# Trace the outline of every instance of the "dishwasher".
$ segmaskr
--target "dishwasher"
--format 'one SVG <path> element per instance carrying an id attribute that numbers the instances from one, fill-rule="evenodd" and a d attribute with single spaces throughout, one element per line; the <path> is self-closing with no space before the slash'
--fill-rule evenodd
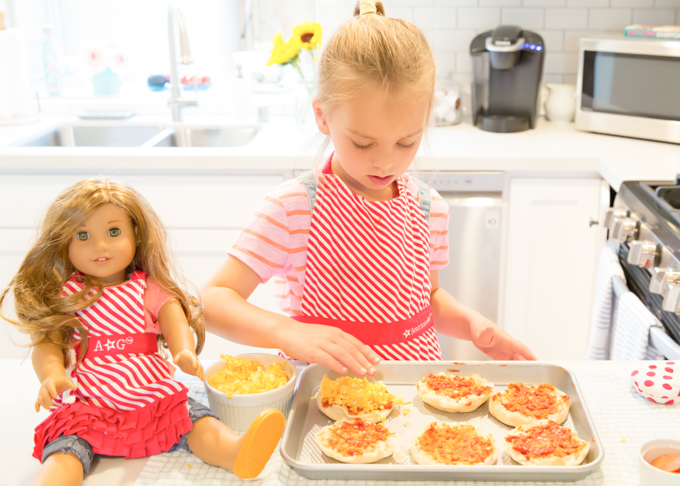
<path id="1" fill-rule="evenodd" d="M 503 172 L 421 172 L 417 176 L 439 192 L 450 208 L 448 232 L 449 240 L 449 265 L 440 271 L 440 287 L 446 290 L 459 302 L 478 311 L 494 322 L 498 322 L 498 313 L 502 219 Z M 468 341 L 464 341 L 438 334 L 443 359 L 461 361 L 490 359 Z"/>

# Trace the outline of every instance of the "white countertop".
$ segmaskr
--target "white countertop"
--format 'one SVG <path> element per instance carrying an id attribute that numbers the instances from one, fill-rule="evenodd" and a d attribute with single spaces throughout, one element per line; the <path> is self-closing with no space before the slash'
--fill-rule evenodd
<path id="1" fill-rule="evenodd" d="M 596 134 L 577 131 L 573 124 L 558 124 L 540 120 L 537 129 L 511 134 L 486 133 L 466 123 L 450 127 L 431 127 L 415 161 L 419 171 L 491 171 L 520 172 L 530 176 L 600 175 L 617 191 L 623 180 L 672 180 L 680 171 L 680 145 Z M 8 145 L 19 143 L 62 123 L 80 122 L 75 116 L 46 116 L 37 122 L 25 125 L 0 127 L 0 173 L 77 171 L 94 172 L 105 170 L 155 170 L 205 172 L 218 171 L 277 171 L 310 168 L 317 158 L 324 138 L 311 121 L 303 128 L 298 128 L 292 119 L 279 118 L 263 125 L 256 137 L 247 146 L 227 148 L 21 147 Z M 170 125 L 168 117 L 138 116 L 122 123 L 133 125 Z M 238 123 L 222 117 L 185 118 L 187 123 L 214 126 Z"/>
<path id="2" fill-rule="evenodd" d="M 605 457 L 602 467 L 575 485 L 580 486 L 625 486 L 638 484 L 637 451 L 642 444 L 651 439 L 665 437 L 676 437 L 680 435 L 680 416 L 677 411 L 680 404 L 664 405 L 651 403 L 633 391 L 629 373 L 642 362 L 574 361 L 554 363 L 574 372 L 605 450 Z M 47 411 L 33 412 L 33 405 L 39 385 L 28 360 L 22 364 L 20 360 L 0 360 L 0 374 L 3 378 L 4 391 L 0 396 L 0 429 L 3 433 L 0 443 L 0 484 L 16 486 L 30 485 L 40 467 L 39 461 L 31 457 L 33 442 L 33 430 L 47 415 Z M 176 470 L 159 470 L 155 467 L 144 469 L 149 458 L 129 460 L 112 458 L 96 458 L 89 476 L 85 479 L 84 486 L 109 485 L 131 486 L 139 477 L 142 484 L 155 484 L 147 479 L 152 476 L 157 479 L 161 472 L 169 477 L 161 480 L 157 484 L 190 484 L 170 480 L 170 476 L 176 475 Z M 263 484 L 287 486 L 310 486 L 317 483 L 298 477 L 278 456 L 271 458 L 283 472 L 268 478 Z M 234 485 L 243 484 L 228 472 L 224 484 Z M 336 481 L 338 486 L 354 485 L 357 481 Z M 531 483 L 504 483 L 486 483 L 506 486 Z M 181 382 L 187 376 L 178 371 L 177 377 Z M 155 462 L 162 462 L 160 456 L 155 458 Z M 456 486 L 470 483 L 455 482 Z M 187 456 L 184 461 L 196 460 Z"/>

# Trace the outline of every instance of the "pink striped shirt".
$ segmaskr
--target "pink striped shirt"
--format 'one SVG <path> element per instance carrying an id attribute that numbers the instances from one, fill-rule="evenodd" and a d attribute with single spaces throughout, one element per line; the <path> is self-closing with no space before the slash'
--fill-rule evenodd
<path id="1" fill-rule="evenodd" d="M 307 247 L 311 222 L 311 213 L 308 195 L 301 181 L 296 178 L 284 183 L 264 200 L 240 235 L 229 253 L 249 266 L 265 283 L 273 278 L 275 297 L 281 310 L 288 315 L 301 315 L 301 301 L 303 294 L 307 255 Z M 429 221 L 430 237 L 430 270 L 434 271 L 445 267 L 448 263 L 448 223 L 449 209 L 447 204 L 435 190 L 430 188 L 432 201 Z M 405 174 L 407 181 L 407 187 L 417 199 L 418 193 L 416 180 Z"/>

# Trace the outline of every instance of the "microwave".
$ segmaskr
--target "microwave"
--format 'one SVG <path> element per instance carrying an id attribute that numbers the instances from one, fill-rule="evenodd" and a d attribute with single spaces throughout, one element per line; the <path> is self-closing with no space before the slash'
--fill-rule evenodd
<path id="1" fill-rule="evenodd" d="M 579 61 L 575 123 L 576 129 L 680 144 L 680 41 L 664 41 L 644 39 L 630 39 L 619 37 L 580 38 L 579 51 Z"/>

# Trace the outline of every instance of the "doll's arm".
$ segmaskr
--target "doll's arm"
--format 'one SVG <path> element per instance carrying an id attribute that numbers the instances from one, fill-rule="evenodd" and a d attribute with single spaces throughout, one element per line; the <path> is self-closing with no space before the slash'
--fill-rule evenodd
<path id="1" fill-rule="evenodd" d="M 536 360 L 534 354 L 523 344 L 512 337 L 504 330 L 475 310 L 461 304 L 444 289 L 439 288 L 439 270 L 431 272 L 432 291 L 431 296 L 431 304 L 434 316 L 434 324 L 438 332 L 461 339 L 472 341 L 475 346 L 490 357 L 499 360 Z"/>
<path id="2" fill-rule="evenodd" d="M 195 352 L 195 342 L 193 334 L 183 310 L 178 300 L 171 298 L 161 308 L 158 314 L 158 322 L 162 333 L 167 343 L 175 364 L 184 372 L 198 377 L 203 380 L 203 368 Z"/>
<path id="3" fill-rule="evenodd" d="M 68 389 L 75 390 L 76 386 L 66 375 L 64 365 L 63 351 L 55 344 L 42 343 L 35 346 L 32 351 L 32 364 L 35 372 L 41 385 L 35 405 L 36 412 L 41 406 L 48 410 L 52 405 L 52 400 L 60 394 Z"/>

